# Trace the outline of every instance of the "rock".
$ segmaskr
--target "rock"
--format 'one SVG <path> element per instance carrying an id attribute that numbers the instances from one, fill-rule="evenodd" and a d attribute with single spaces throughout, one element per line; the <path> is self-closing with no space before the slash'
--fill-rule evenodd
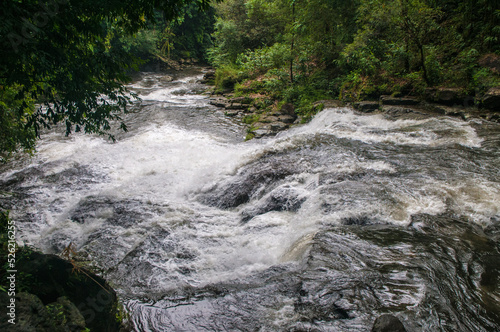
<path id="1" fill-rule="evenodd" d="M 65 297 L 61 297 L 54 303 L 45 306 L 38 296 L 33 294 L 22 292 L 15 295 L 15 302 L 16 310 L 15 325 L 8 322 L 9 316 L 0 317 L 0 330 L 16 332 L 16 331 L 51 332 L 79 332 L 85 330 L 86 327 L 84 318 L 76 306 Z M 10 301 L 10 299 L 5 292 L 0 295 L 0 302 L 2 307 L 7 306 Z"/>
<path id="2" fill-rule="evenodd" d="M 421 103 L 418 99 L 405 97 L 394 97 L 385 95 L 380 97 L 380 100 L 383 105 L 395 105 L 408 106 L 417 105 Z"/>
<path id="3" fill-rule="evenodd" d="M 386 314 L 377 318 L 374 323 L 372 330 L 372 332 L 406 332 L 406 330 L 404 326 L 400 320 L 396 317 L 392 315 Z"/>
<path id="4" fill-rule="evenodd" d="M 257 129 L 269 129 L 269 123 L 265 123 L 258 121 L 260 122 L 257 122 L 253 123 L 252 127 L 256 128 Z"/>
<path id="5" fill-rule="evenodd" d="M 226 98 L 220 97 L 218 98 L 214 98 L 210 99 L 209 103 L 214 106 L 224 108 L 226 108 L 228 105 L 229 104 Z"/>
<path id="6" fill-rule="evenodd" d="M 22 292 L 24 293 L 18 293 L 15 297 L 15 317 L 10 317 L 7 315 L 2 314 L 0 318 L 0 330 L 5 331 L 38 331 L 42 332 L 46 331 L 49 332 L 55 330 L 50 328 L 55 324 L 41 300 L 35 295 Z M 1 292 L 0 295 L 0 303 L 3 309 L 10 304 L 10 298 L 7 293 Z M 10 318 L 15 318 L 15 325 L 8 322 Z"/>
<path id="7" fill-rule="evenodd" d="M 248 97 L 235 97 L 228 100 L 230 101 L 228 102 L 233 103 L 237 103 L 245 105 L 249 107 L 252 104 L 253 100 L 252 98 Z"/>
<path id="8" fill-rule="evenodd" d="M 248 108 L 249 106 L 250 105 L 246 105 L 238 103 L 231 103 L 231 104 L 226 106 L 226 109 L 237 110 L 244 110 Z"/>
<path id="9" fill-rule="evenodd" d="M 73 264 L 54 255 L 45 255 L 33 251 L 28 258 L 18 262 L 17 269 L 34 277 L 31 283 L 26 287 L 27 292 L 35 295 L 46 305 L 56 302 L 63 305 L 67 312 L 76 317 L 78 316 L 74 310 L 66 301 L 71 301 L 85 319 L 85 326 L 93 331 L 111 332 L 119 330 L 119 324 L 116 320 L 118 302 L 116 294 L 104 279 L 82 268 L 76 269 Z M 67 299 L 59 299 L 63 296 Z"/>
<path id="10" fill-rule="evenodd" d="M 272 135 L 272 131 L 270 129 L 266 128 L 259 128 L 254 131 L 253 130 L 254 138 L 262 138 L 267 136 L 271 136 Z"/>
<path id="11" fill-rule="evenodd" d="M 426 118 L 430 116 L 429 112 L 427 112 L 423 109 L 417 107 L 411 106 L 403 106 L 387 105 L 383 105 L 382 110 L 386 116 L 395 119 L 402 117 L 407 118 L 417 119 Z"/>
<path id="12" fill-rule="evenodd" d="M 264 123 L 269 123 L 279 121 L 279 117 L 278 116 L 268 115 L 263 115 L 259 120 L 259 122 Z"/>
<path id="13" fill-rule="evenodd" d="M 441 115 L 452 116 L 456 116 L 464 118 L 466 113 L 467 112 L 463 109 L 465 108 L 458 107 L 454 107 L 443 105 L 433 105 L 428 107 L 430 110 L 436 113 Z"/>
<path id="14" fill-rule="evenodd" d="M 245 166 L 238 172 L 238 176 L 229 178 L 227 181 L 219 182 L 213 187 L 208 189 L 198 197 L 198 201 L 204 204 L 217 207 L 223 209 L 230 209 L 235 208 L 250 201 L 251 198 L 258 192 L 262 191 L 263 188 L 277 181 L 295 173 L 299 172 L 300 165 L 277 162 L 273 159 L 267 159 L 263 159 Z M 259 133 L 259 130 L 255 130 L 256 137 Z M 264 130 L 263 135 L 267 134 Z"/>
<path id="15" fill-rule="evenodd" d="M 321 106 L 321 104 L 323 108 L 336 108 L 343 107 L 344 105 L 344 103 L 342 101 L 338 100 L 320 100 L 315 102 L 311 105 L 315 108 L 317 108 Z"/>
<path id="16" fill-rule="evenodd" d="M 282 122 L 277 121 L 272 123 L 271 122 L 270 127 L 271 131 L 274 132 L 282 131 L 289 128 L 289 125 Z"/>
<path id="17" fill-rule="evenodd" d="M 297 117 L 295 117 L 288 115 L 281 115 L 277 117 L 277 121 L 284 122 L 282 123 L 290 124 L 294 123 Z"/>
<path id="18" fill-rule="evenodd" d="M 500 112 L 500 87 L 495 87 L 490 89 L 489 89 L 484 96 L 482 100 L 482 106 L 487 109 L 496 112 Z"/>
<path id="19" fill-rule="evenodd" d="M 363 102 L 358 102 L 353 104 L 354 108 L 359 111 L 363 112 L 368 113 L 375 111 L 378 109 L 379 109 L 379 102 L 369 101 L 361 101 Z"/>
<path id="20" fill-rule="evenodd" d="M 257 205 L 246 208 L 241 212 L 242 218 L 242 222 L 246 222 L 256 216 L 272 211 L 298 211 L 307 197 L 302 196 L 300 192 L 293 188 L 283 187 L 279 187 L 271 192 L 268 196 L 264 197 Z"/>
<path id="21" fill-rule="evenodd" d="M 426 99 L 429 101 L 450 106 L 455 105 L 466 105 L 470 104 L 471 100 L 471 96 L 467 96 L 462 89 L 456 88 L 447 88 L 441 87 L 439 88 L 430 88 L 426 90 Z"/>
<path id="22" fill-rule="evenodd" d="M 58 298 L 57 302 L 56 302 L 47 306 L 49 308 L 55 309 L 55 314 L 63 314 L 65 321 L 65 325 L 72 331 L 81 331 L 85 329 L 86 323 L 84 318 L 77 307 L 65 296 Z"/>
<path id="23" fill-rule="evenodd" d="M 175 79 L 171 76 L 169 75 L 165 75 L 159 78 L 160 82 L 168 83 L 173 81 Z"/>
<path id="24" fill-rule="evenodd" d="M 296 118 L 297 117 L 295 113 L 294 105 L 290 103 L 286 103 L 284 104 L 283 104 L 279 112 L 279 114 L 292 116 L 292 117 Z"/>
<path id="25" fill-rule="evenodd" d="M 227 111 L 226 110 L 225 115 L 230 117 L 234 117 L 240 114 L 240 112 L 238 111 L 234 111 L 235 110 L 231 111 Z"/>

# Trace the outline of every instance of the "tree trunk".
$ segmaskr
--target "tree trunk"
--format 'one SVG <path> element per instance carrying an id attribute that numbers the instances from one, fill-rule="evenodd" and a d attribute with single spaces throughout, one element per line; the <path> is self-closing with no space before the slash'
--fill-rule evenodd
<path id="1" fill-rule="evenodd" d="M 294 54 L 294 43 L 295 35 L 294 26 L 293 26 L 295 22 L 295 1 L 292 1 L 292 33 L 290 61 L 290 82 L 293 86 L 294 80 L 293 68 Z"/>
<path id="2" fill-rule="evenodd" d="M 421 65 L 423 72 L 423 77 L 425 81 L 429 86 L 430 84 L 428 76 L 427 71 L 425 64 L 425 60 L 424 47 L 419 42 L 418 46 L 420 51 L 421 61 Z"/>

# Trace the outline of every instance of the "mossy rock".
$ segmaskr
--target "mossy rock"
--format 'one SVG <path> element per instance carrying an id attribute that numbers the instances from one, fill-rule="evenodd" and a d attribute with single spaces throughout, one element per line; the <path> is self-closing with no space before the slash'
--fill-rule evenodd
<path id="1" fill-rule="evenodd" d="M 33 294 L 22 292 L 12 298 L 15 299 L 15 316 L 14 320 L 7 315 L 0 316 L 0 330 L 4 331 L 21 332 L 27 332 L 31 331 L 36 332 L 78 332 L 87 331 L 85 320 L 76 306 L 65 297 L 61 297 L 54 303 L 45 306 L 38 296 Z M 11 303 L 11 298 L 5 293 L 0 293 L 0 304 L 4 307 Z"/>
<path id="2" fill-rule="evenodd" d="M 54 308 L 58 306 L 65 309 L 67 316 L 76 316 L 75 307 L 85 320 L 85 326 L 92 331 L 99 331 L 106 332 L 119 331 L 121 323 L 116 320 L 118 309 L 118 300 L 115 292 L 104 279 L 84 269 L 77 268 L 71 263 L 57 256 L 32 252 L 29 256 L 25 255 L 17 264 L 17 272 L 29 277 L 29 282 L 23 282 L 23 290 L 38 297 L 44 305 Z"/>

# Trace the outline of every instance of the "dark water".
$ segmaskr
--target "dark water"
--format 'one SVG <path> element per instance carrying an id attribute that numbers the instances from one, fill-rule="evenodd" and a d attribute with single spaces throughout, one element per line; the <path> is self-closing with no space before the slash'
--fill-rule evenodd
<path id="1" fill-rule="evenodd" d="M 318 114 L 312 122 L 267 140 L 244 142 L 245 128 L 209 103 L 198 81 L 203 73 L 197 69 L 168 79 L 158 74 L 145 74 L 132 88 L 141 95 L 142 101 L 126 119 L 131 131 L 119 135 L 115 145 L 98 137 L 79 135 L 66 138 L 56 133 L 46 133 L 33 159 L 22 158 L 3 168 L 0 177 L 1 205 L 12 209 L 22 241 L 52 253 L 60 253 L 71 241 L 76 245 L 80 259 L 91 261 L 118 290 L 136 331 L 369 331 L 376 317 L 387 312 L 399 317 L 409 331 L 500 331 L 500 125 L 476 120 L 464 121 L 452 118 L 386 118 L 382 115 L 359 115 L 348 108 L 328 109 Z"/>

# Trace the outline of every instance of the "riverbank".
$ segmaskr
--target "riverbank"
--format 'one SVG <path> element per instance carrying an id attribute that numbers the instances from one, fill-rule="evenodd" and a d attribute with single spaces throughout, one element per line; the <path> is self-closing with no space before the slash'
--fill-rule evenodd
<path id="1" fill-rule="evenodd" d="M 230 89 L 220 91 L 215 87 L 208 91 L 211 96 L 210 104 L 225 109 L 226 116 L 236 118 L 248 125 L 246 140 L 256 138 L 275 136 L 280 132 L 296 125 L 306 123 L 316 114 L 325 108 L 349 106 L 362 113 L 374 114 L 379 113 L 389 118 L 422 118 L 436 116 L 447 116 L 458 117 L 464 120 L 479 118 L 495 122 L 500 122 L 500 88 L 492 88 L 480 96 L 472 96 L 464 94 L 462 90 L 453 88 L 429 88 L 423 96 L 396 97 L 388 95 L 383 95 L 377 100 L 357 101 L 353 102 L 331 99 L 314 101 L 303 111 L 296 112 L 296 107 L 291 103 L 286 103 L 260 93 L 241 94 Z M 201 82 L 207 84 L 214 85 L 215 71 L 208 71 Z"/>

